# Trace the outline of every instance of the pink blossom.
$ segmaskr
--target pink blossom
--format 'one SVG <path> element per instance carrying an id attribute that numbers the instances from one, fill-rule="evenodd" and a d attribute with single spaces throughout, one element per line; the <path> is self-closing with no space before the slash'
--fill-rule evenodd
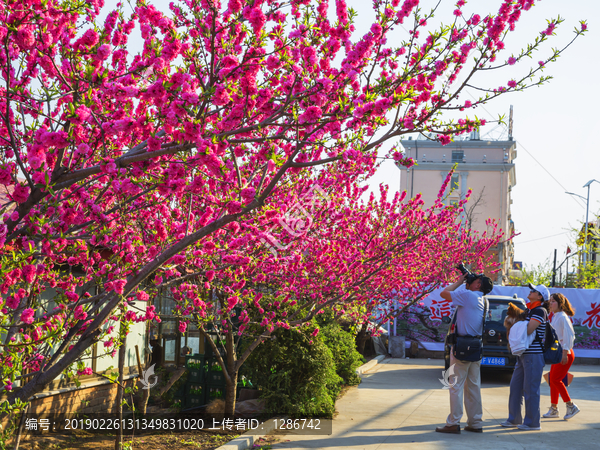
<path id="1" fill-rule="evenodd" d="M 254 200 L 256 193 L 255 189 L 251 187 L 249 187 L 241 190 L 240 194 L 241 196 L 245 201 L 247 203 L 253 200 Z"/>
<path id="2" fill-rule="evenodd" d="M 21 319 L 24 323 L 29 324 L 33 323 L 34 319 L 35 311 L 31 308 L 27 308 L 22 312 Z"/>
<path id="3" fill-rule="evenodd" d="M 412 118 L 408 117 L 406 117 L 403 122 L 404 126 L 404 128 L 409 129 L 413 129 L 415 128 L 414 123 Z"/>
<path id="4" fill-rule="evenodd" d="M 180 324 L 179 325 L 178 328 L 180 333 L 185 333 L 185 332 L 187 328 L 187 323 L 182 321 L 178 323 Z"/>
<path id="5" fill-rule="evenodd" d="M 114 287 L 115 291 L 119 294 L 123 294 L 124 293 L 124 289 L 127 281 L 123 279 L 119 279 L 114 281 Z"/>
<path id="6" fill-rule="evenodd" d="M 74 318 L 77 320 L 84 320 L 87 318 L 87 314 L 84 310 L 83 312 L 83 307 L 82 305 L 78 305 L 74 311 Z"/>
<path id="7" fill-rule="evenodd" d="M 26 26 L 18 30 L 16 35 L 16 39 L 17 43 L 22 50 L 27 50 L 33 47 L 35 43 L 35 37 L 31 28 Z"/>
<path id="8" fill-rule="evenodd" d="M 267 59 L 266 64 L 267 69 L 273 72 L 282 66 L 282 62 L 281 61 L 278 57 L 274 55 L 270 55 Z"/>
<path id="9" fill-rule="evenodd" d="M 97 34 L 95 30 L 91 29 L 88 29 L 84 34 L 81 39 L 81 41 L 85 46 L 90 47 L 91 47 L 97 44 L 99 39 Z"/>
<path id="10" fill-rule="evenodd" d="M 62 148 L 66 147 L 69 144 L 68 139 L 68 134 L 62 130 L 57 132 L 43 132 L 40 137 L 41 143 L 44 145 L 49 147 Z"/>
<path id="11" fill-rule="evenodd" d="M 33 341 L 37 341 L 42 337 L 43 333 L 42 329 L 40 327 L 36 327 L 32 332 L 32 337 Z"/>
<path id="12" fill-rule="evenodd" d="M 234 13 L 236 13 L 240 11 L 242 7 L 243 3 L 242 0 L 229 0 L 228 5 L 229 10 Z"/>
<path id="13" fill-rule="evenodd" d="M 18 308 L 19 304 L 19 299 L 18 299 L 13 296 L 9 296 L 6 300 L 6 306 L 8 306 L 10 308 L 14 309 Z"/>
<path id="14" fill-rule="evenodd" d="M 147 142 L 149 151 L 156 151 L 160 149 L 161 147 L 161 143 L 160 139 L 157 138 L 152 136 L 153 137 L 149 137 Z"/>
<path id="15" fill-rule="evenodd" d="M 314 106 L 309 106 L 303 114 L 299 116 L 299 123 L 314 122 L 318 120 L 322 115 L 322 109 L 317 106 L 312 105 Z"/>
<path id="16" fill-rule="evenodd" d="M 245 7 L 243 11 L 243 16 L 249 21 L 253 28 L 254 33 L 258 35 L 261 31 L 263 27 L 266 22 L 266 17 L 260 7 Z"/>
<path id="17" fill-rule="evenodd" d="M 232 296 L 234 297 L 229 297 L 227 300 L 228 305 L 228 309 L 230 310 L 235 307 L 238 303 L 239 302 L 239 298 L 236 296 Z"/>
<path id="18" fill-rule="evenodd" d="M 92 368 L 88 367 L 85 368 L 81 370 L 78 370 L 77 373 L 79 375 L 92 375 L 93 373 L 93 372 Z"/>
<path id="19" fill-rule="evenodd" d="M 9 185 L 7 184 L 12 184 L 11 174 L 11 170 L 10 166 L 8 167 L 4 167 L 0 166 L 0 184 Z"/>
<path id="20" fill-rule="evenodd" d="M 103 44 L 98 48 L 97 53 L 99 59 L 102 60 L 106 60 L 110 54 L 111 50 L 109 45 L 107 44 Z"/>
<path id="21" fill-rule="evenodd" d="M 228 203 L 227 208 L 229 214 L 236 214 L 242 211 L 242 205 L 241 203 L 236 201 L 233 201 Z"/>
<path id="22" fill-rule="evenodd" d="M 215 92 L 212 98 L 212 102 L 216 105 L 220 105 L 218 106 L 224 105 L 230 102 L 231 98 L 225 85 L 219 84 L 216 87 Z"/>
<path id="23" fill-rule="evenodd" d="M 438 137 L 439 142 L 443 145 L 448 145 L 451 141 L 451 137 L 447 135 L 443 135 L 439 134 Z"/>
<path id="24" fill-rule="evenodd" d="M 17 184 L 12 194 L 11 195 L 14 200 L 18 203 L 24 203 L 28 199 L 30 191 L 29 187 L 19 184 Z"/>
<path id="25" fill-rule="evenodd" d="M 511 56 L 512 57 L 509 57 L 508 61 L 507 61 L 509 65 L 514 65 L 516 62 L 517 61 L 516 58 L 515 58 Z"/>
<path id="26" fill-rule="evenodd" d="M 36 266 L 32 265 L 26 265 L 22 267 L 21 274 L 23 278 L 26 283 L 31 283 L 34 281 L 37 271 L 37 270 Z"/>

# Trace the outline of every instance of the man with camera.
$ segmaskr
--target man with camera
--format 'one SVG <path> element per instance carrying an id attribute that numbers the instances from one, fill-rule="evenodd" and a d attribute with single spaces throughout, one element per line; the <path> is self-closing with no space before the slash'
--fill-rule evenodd
<path id="1" fill-rule="evenodd" d="M 436 427 L 436 432 L 461 434 L 460 421 L 463 415 L 463 397 L 468 420 L 464 431 L 477 432 L 482 432 L 482 407 L 480 387 L 480 370 L 482 346 L 481 339 L 487 303 L 483 296 L 492 291 L 493 285 L 491 279 L 481 274 L 474 274 L 465 269 L 462 264 L 458 267 L 462 274 L 457 281 L 443 290 L 440 295 L 444 299 L 451 302 L 456 309 L 452 325 L 455 335 L 450 354 L 450 368 L 454 367 L 455 383 L 449 387 L 450 397 L 450 410 L 445 427 Z M 465 288 L 460 287 L 466 282 Z"/>

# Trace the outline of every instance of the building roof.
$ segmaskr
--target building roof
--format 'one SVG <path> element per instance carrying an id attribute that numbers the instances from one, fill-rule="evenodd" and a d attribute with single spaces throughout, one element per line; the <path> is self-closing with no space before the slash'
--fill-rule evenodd
<path id="1" fill-rule="evenodd" d="M 466 140 L 454 141 L 444 146 L 438 141 L 434 140 L 402 140 L 401 143 L 403 147 L 441 148 L 448 148 L 452 149 L 461 148 L 484 148 L 488 147 L 497 148 L 516 148 L 516 141 L 503 141 L 481 140 Z"/>
<path id="2" fill-rule="evenodd" d="M 1 207 L 5 204 L 11 201 L 11 200 L 8 195 L 12 193 L 14 190 L 14 185 L 8 186 L 4 185 L 0 185 L 0 207 Z"/>

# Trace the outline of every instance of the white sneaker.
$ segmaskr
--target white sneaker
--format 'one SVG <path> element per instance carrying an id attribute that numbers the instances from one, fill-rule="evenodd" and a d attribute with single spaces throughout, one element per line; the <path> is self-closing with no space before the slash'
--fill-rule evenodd
<path id="1" fill-rule="evenodd" d="M 564 420 L 568 420 L 573 417 L 578 413 L 580 412 L 580 409 L 576 406 L 578 405 L 573 404 L 572 406 L 568 406 L 567 404 L 567 413 L 564 417 Z"/>
<path id="2" fill-rule="evenodd" d="M 510 428 L 515 428 L 519 425 L 509 422 L 507 419 L 506 421 L 501 423 L 500 425 L 503 427 Z"/>
<path id="3" fill-rule="evenodd" d="M 547 413 L 542 416 L 542 417 L 547 418 L 558 418 L 559 416 L 559 412 L 558 408 L 550 407 L 550 408 Z"/>
<path id="4" fill-rule="evenodd" d="M 520 430 L 528 431 L 541 430 L 541 428 L 540 426 L 536 427 L 532 427 L 522 424 L 520 426 L 519 424 L 517 428 Z"/>

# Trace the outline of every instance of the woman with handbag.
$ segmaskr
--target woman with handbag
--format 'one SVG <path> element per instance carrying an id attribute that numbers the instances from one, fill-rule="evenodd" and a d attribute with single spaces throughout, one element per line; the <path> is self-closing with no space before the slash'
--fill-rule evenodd
<path id="1" fill-rule="evenodd" d="M 581 411 L 572 401 L 563 380 L 572 364 L 574 359 L 574 354 L 572 349 L 575 337 L 573 326 L 570 317 L 574 316 L 574 311 L 568 299 L 562 294 L 555 293 L 550 296 L 549 303 L 549 307 L 550 311 L 553 315 L 551 323 L 555 330 L 563 350 L 563 357 L 560 363 L 552 365 L 548 378 L 551 392 L 551 406 L 548 412 L 542 416 L 545 418 L 554 418 L 559 417 L 558 404 L 559 395 L 567 406 L 567 413 L 564 417 L 564 420 L 568 420 Z"/>

